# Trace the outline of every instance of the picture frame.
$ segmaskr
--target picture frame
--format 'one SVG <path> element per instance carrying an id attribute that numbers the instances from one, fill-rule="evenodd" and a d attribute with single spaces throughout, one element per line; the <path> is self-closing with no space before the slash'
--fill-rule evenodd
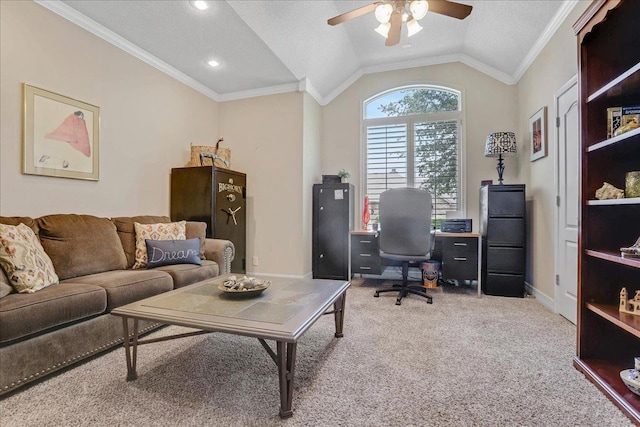
<path id="1" fill-rule="evenodd" d="M 545 105 L 530 117 L 529 122 L 530 148 L 530 159 L 532 162 L 547 156 L 548 151 L 547 136 L 547 130 L 546 115 L 547 107 Z"/>
<path id="2" fill-rule="evenodd" d="M 24 103 L 23 132 L 23 173 L 27 174 L 99 181 L 99 138 L 100 108 L 94 105 L 23 83 Z"/>

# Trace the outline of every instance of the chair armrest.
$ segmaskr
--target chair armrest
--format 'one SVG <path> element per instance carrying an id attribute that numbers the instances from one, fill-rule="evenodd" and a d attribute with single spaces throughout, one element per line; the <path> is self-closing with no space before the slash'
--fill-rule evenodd
<path id="1" fill-rule="evenodd" d="M 204 253 L 206 259 L 215 261 L 218 265 L 220 270 L 220 274 L 228 274 L 231 270 L 231 263 L 235 256 L 235 248 L 232 242 L 228 240 L 221 239 L 205 238 Z"/>

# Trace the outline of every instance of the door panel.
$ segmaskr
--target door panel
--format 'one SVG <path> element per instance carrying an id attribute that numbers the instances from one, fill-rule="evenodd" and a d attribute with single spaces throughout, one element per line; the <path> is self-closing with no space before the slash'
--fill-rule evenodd
<path id="1" fill-rule="evenodd" d="M 565 89 L 557 98 L 556 110 L 559 118 L 557 130 L 558 152 L 558 186 L 559 206 L 557 207 L 558 233 L 556 253 L 558 253 L 556 271 L 556 308 L 559 314 L 575 324 L 577 315 L 577 269 L 578 251 L 577 246 L 579 226 L 579 170 L 580 148 L 579 138 L 578 91 L 576 82 Z"/>

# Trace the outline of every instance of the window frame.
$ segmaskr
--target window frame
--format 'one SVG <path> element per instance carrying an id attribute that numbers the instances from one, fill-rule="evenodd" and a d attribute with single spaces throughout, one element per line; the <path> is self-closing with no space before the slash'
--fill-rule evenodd
<path id="1" fill-rule="evenodd" d="M 375 94 L 362 101 L 360 118 L 361 122 L 361 141 L 360 148 L 361 156 L 360 183 L 361 195 L 358 205 L 359 209 L 353 217 L 360 218 L 357 212 L 362 213 L 367 186 L 367 167 L 368 163 L 367 148 L 367 127 L 374 126 L 401 124 L 407 125 L 407 150 L 411 150 L 413 154 L 407 158 L 413 173 L 409 174 L 408 181 L 415 188 L 415 123 L 442 121 L 450 121 L 454 120 L 458 122 L 458 180 L 459 185 L 458 204 L 458 210 L 463 217 L 467 217 L 466 143 L 465 114 L 465 102 L 464 91 L 457 88 L 431 84 L 413 84 L 395 87 Z M 366 105 L 375 99 L 394 92 L 412 89 L 421 89 L 442 90 L 457 93 L 459 97 L 459 109 L 455 111 L 420 114 L 415 114 L 403 116 L 365 119 Z"/>

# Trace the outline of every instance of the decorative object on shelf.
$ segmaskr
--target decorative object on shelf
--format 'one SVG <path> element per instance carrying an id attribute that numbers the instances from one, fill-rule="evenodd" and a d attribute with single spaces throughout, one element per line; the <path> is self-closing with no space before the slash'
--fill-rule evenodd
<path id="1" fill-rule="evenodd" d="M 622 114 L 622 107 L 611 107 L 607 109 L 607 138 L 612 138 L 616 130 L 621 126 Z"/>
<path id="2" fill-rule="evenodd" d="M 638 118 L 637 117 L 633 117 L 632 119 L 625 124 L 621 126 L 614 132 L 614 136 L 618 136 L 630 131 L 636 129 L 640 127 L 640 123 Z"/>
<path id="3" fill-rule="evenodd" d="M 362 216 L 363 228 L 363 230 L 366 230 L 369 222 L 370 220 L 370 216 L 369 197 L 365 195 L 364 200 L 364 204 Z"/>
<path id="4" fill-rule="evenodd" d="M 186 165 L 190 167 L 203 166 L 210 166 L 212 165 L 223 168 L 230 169 L 231 153 L 230 149 L 220 147 L 220 143 L 224 141 L 224 138 L 219 138 L 215 146 L 199 146 L 191 145 L 191 153 L 190 162 Z M 212 159 L 210 160 L 204 160 L 206 159 Z"/>
<path id="5" fill-rule="evenodd" d="M 598 200 L 619 199 L 624 198 L 624 191 L 606 182 L 604 182 L 602 187 L 596 190 L 595 196 Z"/>
<path id="6" fill-rule="evenodd" d="M 340 178 L 342 183 L 347 183 L 349 178 L 351 177 L 351 176 L 350 172 L 346 171 L 345 169 L 341 169 L 340 171 L 339 169 L 338 175 Z"/>
<path id="7" fill-rule="evenodd" d="M 640 315 L 640 290 L 636 291 L 633 299 L 629 300 L 627 291 L 625 287 L 623 287 L 620 292 L 619 312 L 631 314 L 636 315 Z"/>
<path id="8" fill-rule="evenodd" d="M 640 397 L 640 372 L 636 369 L 628 369 L 620 371 L 620 376 L 622 380 L 629 390 Z"/>
<path id="9" fill-rule="evenodd" d="M 23 153 L 23 174 L 29 174 L 99 181 L 99 122 L 100 108 L 50 91 L 24 84 Z"/>
<path id="10" fill-rule="evenodd" d="M 622 258 L 640 258 L 640 236 L 638 239 L 632 246 L 620 248 Z"/>
<path id="11" fill-rule="evenodd" d="M 516 138 L 514 132 L 496 132 L 491 134 L 487 137 L 485 149 L 485 157 L 498 157 L 498 165 L 496 169 L 498 171 L 499 183 L 501 185 L 503 184 L 503 180 L 502 176 L 504 171 L 503 156 L 516 156 Z"/>
<path id="12" fill-rule="evenodd" d="M 530 154 L 530 160 L 534 161 L 547 156 L 547 137 L 546 114 L 546 106 L 544 106 L 530 117 L 529 122 L 529 128 L 531 149 Z"/>
<path id="13" fill-rule="evenodd" d="M 635 198 L 640 197 L 640 171 L 632 171 L 626 173 L 625 180 L 625 196 L 628 198 Z"/>

